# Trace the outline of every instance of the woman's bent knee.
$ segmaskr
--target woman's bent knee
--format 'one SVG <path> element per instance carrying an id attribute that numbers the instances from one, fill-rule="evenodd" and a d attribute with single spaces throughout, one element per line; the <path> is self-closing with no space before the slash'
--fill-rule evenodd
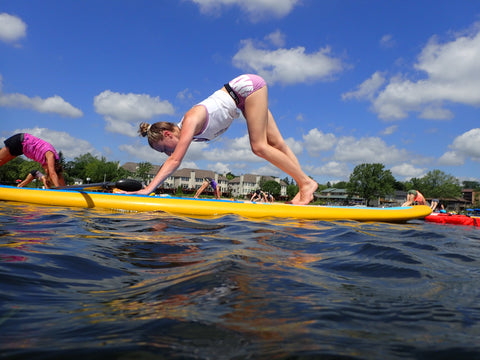
<path id="1" fill-rule="evenodd" d="M 265 156 L 268 150 L 268 145 L 263 143 L 251 143 L 251 149 L 254 154 L 260 157 L 265 158 Z"/>

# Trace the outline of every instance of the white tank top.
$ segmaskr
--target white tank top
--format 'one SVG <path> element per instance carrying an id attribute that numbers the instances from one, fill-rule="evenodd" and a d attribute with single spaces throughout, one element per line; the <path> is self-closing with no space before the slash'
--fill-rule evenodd
<path id="1" fill-rule="evenodd" d="M 193 140 L 198 142 L 201 141 L 210 141 L 224 133 L 229 127 L 235 118 L 239 117 L 239 111 L 234 101 L 229 94 L 221 90 L 218 90 L 205 100 L 196 105 L 204 106 L 207 112 L 207 118 L 205 126 L 200 133 L 194 136 Z M 184 118 L 178 124 L 180 129 Z"/>

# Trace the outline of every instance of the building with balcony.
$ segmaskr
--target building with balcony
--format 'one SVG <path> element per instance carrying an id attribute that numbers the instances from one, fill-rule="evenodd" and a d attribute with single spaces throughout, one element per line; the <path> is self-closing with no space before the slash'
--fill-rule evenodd
<path id="1" fill-rule="evenodd" d="M 164 181 L 164 183 L 159 187 L 160 191 L 171 193 L 176 191 L 180 187 L 184 193 L 193 193 L 201 186 L 205 177 L 213 178 L 217 183 L 222 194 L 235 197 L 247 197 L 260 187 L 261 182 L 273 180 L 279 183 L 281 187 L 280 192 L 281 197 L 287 196 L 287 184 L 278 177 L 274 177 L 262 175 L 246 174 L 238 176 L 229 181 L 225 174 L 218 174 L 213 171 L 187 168 L 183 168 L 176 171 Z M 160 169 L 159 165 L 153 165 L 151 170 L 148 172 L 146 181 L 147 185 L 153 179 Z M 121 166 L 132 173 L 138 172 L 138 163 L 129 162 Z M 204 192 L 208 194 L 210 187 Z"/>

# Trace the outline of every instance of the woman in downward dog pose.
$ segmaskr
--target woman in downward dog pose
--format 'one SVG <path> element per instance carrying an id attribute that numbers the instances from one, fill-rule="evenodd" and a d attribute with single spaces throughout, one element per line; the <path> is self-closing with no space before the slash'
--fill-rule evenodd
<path id="1" fill-rule="evenodd" d="M 50 184 L 47 180 L 47 179 L 40 171 L 36 170 L 32 170 L 23 181 L 18 184 L 17 187 L 24 187 L 30 183 L 34 180 L 42 181 L 43 183 L 44 188 L 48 189 L 49 187 L 50 189 Z"/>
<path id="2" fill-rule="evenodd" d="M 205 100 L 191 108 L 184 116 L 180 123 L 158 122 L 153 124 L 141 123 L 139 129 L 140 135 L 148 138 L 149 145 L 154 149 L 169 156 L 150 184 L 145 188 L 136 192 L 138 194 L 148 194 L 152 192 L 169 176 L 179 167 L 192 141 L 209 141 L 223 134 L 239 114 L 237 109 L 241 110 L 246 120 L 251 148 L 254 154 L 268 161 L 292 177 L 299 187 L 299 191 L 291 202 L 293 204 L 305 205 L 313 200 L 313 194 L 319 185 L 303 172 L 297 158 L 285 142 L 268 107 L 268 91 L 264 79 L 257 75 L 240 75 L 232 80 Z"/>
<path id="3" fill-rule="evenodd" d="M 4 165 L 17 156 L 24 155 L 28 158 L 40 163 L 45 172 L 46 179 L 48 183 L 52 183 L 54 187 L 65 186 L 65 181 L 63 175 L 63 168 L 58 154 L 53 146 L 49 143 L 28 133 L 20 133 L 12 136 L 4 141 L 5 146 L 0 151 L 0 166 Z"/>
<path id="4" fill-rule="evenodd" d="M 421 205 L 425 205 L 429 206 L 423 195 L 417 190 L 409 190 L 407 193 L 407 200 L 402 205 L 402 207 L 407 206 L 415 205 L 416 204 Z"/>
<path id="5" fill-rule="evenodd" d="M 194 198 L 198 198 L 203 191 L 209 186 L 211 186 L 213 190 L 215 198 L 220 200 L 221 196 L 221 192 L 219 187 L 216 181 L 215 180 L 208 177 L 207 177 L 203 179 L 203 182 L 200 188 L 199 188 L 194 196 Z"/>

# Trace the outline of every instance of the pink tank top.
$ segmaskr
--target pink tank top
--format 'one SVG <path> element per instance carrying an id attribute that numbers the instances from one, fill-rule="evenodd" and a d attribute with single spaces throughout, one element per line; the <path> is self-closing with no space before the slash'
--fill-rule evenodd
<path id="1" fill-rule="evenodd" d="M 59 160 L 59 156 L 53 146 L 49 143 L 30 134 L 26 133 L 24 135 L 24 140 L 22 144 L 23 146 L 23 152 L 26 157 L 40 163 L 42 167 L 47 165 L 45 154 L 49 151 L 53 153 L 56 160 Z"/>

